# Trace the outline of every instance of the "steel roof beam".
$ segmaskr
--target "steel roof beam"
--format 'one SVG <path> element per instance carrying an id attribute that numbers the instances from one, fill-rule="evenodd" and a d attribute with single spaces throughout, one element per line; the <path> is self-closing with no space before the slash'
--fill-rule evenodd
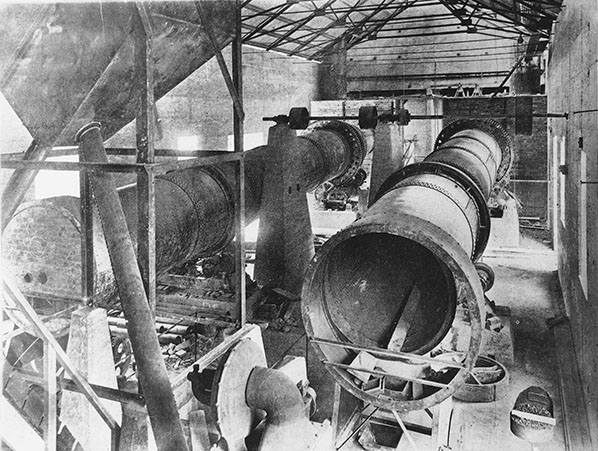
<path id="1" fill-rule="evenodd" d="M 374 26 L 374 30 L 372 30 L 365 35 L 359 38 L 355 41 L 349 43 L 347 47 L 349 49 L 362 42 L 366 39 L 373 35 L 375 36 L 391 19 L 397 16 L 402 13 L 415 4 L 418 0 L 412 0 L 411 2 L 407 1 L 403 4 L 401 6 L 397 7 L 395 11 L 388 16 L 383 22 Z"/>
<path id="2" fill-rule="evenodd" d="M 270 44 L 254 40 L 248 41 L 246 37 L 243 37 L 243 43 L 246 44 L 253 45 L 257 47 L 265 46 L 263 48 L 268 48 L 266 47 Z M 304 42 L 300 40 L 301 39 L 290 37 L 286 39 L 290 43 L 294 43 L 301 44 Z M 255 27 L 251 25 L 243 23 L 241 27 L 250 31 L 254 31 Z M 276 34 L 271 35 L 274 37 L 279 36 Z"/>
<path id="3" fill-rule="evenodd" d="M 321 56 L 330 51 L 335 46 L 344 39 L 347 39 L 348 43 L 347 49 L 357 44 L 352 44 L 351 39 L 354 35 L 354 30 L 363 28 L 368 22 L 371 19 L 379 13 L 379 12 L 389 8 L 392 3 L 392 1 L 383 0 L 383 2 L 375 8 L 373 12 L 356 24 L 354 28 L 346 30 L 344 33 L 328 44 L 324 48 L 317 52 L 311 55 L 311 59 L 316 59 Z M 413 0 L 412 4 L 413 3 L 417 0 Z M 381 25 L 384 26 L 385 22 Z"/>
<path id="4" fill-rule="evenodd" d="M 561 6 L 557 7 L 554 5 L 552 5 L 547 8 L 539 6 L 540 1 L 531 2 L 524 0 L 515 0 L 515 2 L 530 9 L 535 12 L 539 14 L 552 20 L 557 16 L 559 10 L 560 12 Z M 551 12 L 549 8 L 558 8 L 558 11 L 556 13 Z"/>
<path id="5" fill-rule="evenodd" d="M 279 14 L 272 19 L 282 22 L 287 25 L 292 26 L 296 24 L 296 21 L 287 17 L 287 16 L 293 12 L 286 11 L 286 12 Z M 252 25 L 252 26 L 256 27 L 256 33 L 252 36 L 246 39 L 251 39 L 255 37 L 273 34 L 271 33 L 277 29 L 270 30 L 258 29 L 259 25 Z M 260 11 L 260 9 L 250 4 L 247 9 L 254 11 Z M 308 31 L 312 32 L 316 32 L 320 30 L 318 30 L 311 27 L 305 27 Z M 249 22 L 247 21 L 252 17 L 244 17 L 244 24 Z M 327 35 L 328 39 L 332 39 L 336 36 L 332 35 Z M 272 22 L 271 20 L 268 24 Z"/>
<path id="6" fill-rule="evenodd" d="M 352 49 L 353 52 L 358 51 L 370 49 L 385 48 L 405 48 L 414 47 L 431 46 L 435 46 L 461 44 L 469 44 L 481 42 L 495 42 L 500 39 L 494 39 L 484 38 L 482 39 L 461 40 L 453 41 L 434 42 L 426 43 L 402 44 L 380 45 L 375 45 L 366 47 L 356 48 Z"/>
<path id="7" fill-rule="evenodd" d="M 547 31 L 539 29 L 538 26 L 533 24 L 533 21 L 536 17 L 532 15 L 518 11 L 517 12 L 506 4 L 499 0 L 493 0 L 491 4 L 488 4 L 480 0 L 471 0 L 484 9 L 488 9 L 512 21 L 517 25 L 524 27 L 524 28 L 533 32 L 539 32 L 547 36 Z M 527 24 L 517 17 L 518 16 L 521 18 L 525 17 L 531 24 Z M 511 13 L 512 17 L 508 14 Z M 497 8 L 498 6 L 502 8 Z"/>
<path id="8" fill-rule="evenodd" d="M 447 9 L 459 22 L 461 24 L 465 26 L 468 26 L 464 21 L 463 17 L 455 12 L 459 9 L 457 8 L 456 8 L 445 0 L 439 0 L 439 3 Z M 465 9 L 465 5 L 459 4 L 461 7 L 461 9 Z M 471 18 L 469 18 L 470 23 L 471 22 Z"/>
<path id="9" fill-rule="evenodd" d="M 246 41 L 250 39 L 254 36 L 265 27 L 272 22 L 283 13 L 293 5 L 289 3 L 279 8 L 278 11 L 257 25 L 255 31 L 251 32 L 250 34 L 245 36 L 243 40 Z M 252 5 L 247 5 L 250 6 Z"/>
<path id="10" fill-rule="evenodd" d="M 292 29 L 287 31 L 284 35 L 278 38 L 275 42 L 270 45 L 269 50 L 275 47 L 281 42 L 293 33 L 306 25 L 312 20 L 316 17 L 319 17 L 317 11 L 321 10 L 325 10 L 337 0 L 329 0 L 320 8 L 316 9 L 309 15 L 303 19 L 296 23 Z"/>
<path id="11" fill-rule="evenodd" d="M 481 61 L 512 61 L 514 57 L 499 57 L 486 56 L 482 57 L 478 57 L 474 60 L 470 59 L 458 58 L 453 59 L 449 61 L 445 61 L 444 63 L 473 63 Z M 414 59 L 409 61 L 396 60 L 392 62 L 374 62 L 380 66 L 403 66 L 409 65 L 434 64 L 434 62 L 428 59 L 422 59 L 418 60 Z M 371 66 L 372 61 L 352 61 L 347 64 L 356 66 L 366 64 Z"/>
<path id="12" fill-rule="evenodd" d="M 382 36 L 378 36 L 376 40 L 385 39 L 419 38 L 426 37 L 445 35 L 463 34 L 467 34 L 467 30 L 463 29 L 464 30 L 454 31 L 439 32 L 423 33 L 406 35 L 402 35 Z M 481 32 L 477 32 L 476 35 L 486 35 L 494 37 L 500 39 L 509 39 L 516 40 L 516 37 L 507 37 L 491 35 L 486 33 Z M 423 43 L 419 45 L 427 45 Z"/>
<path id="13" fill-rule="evenodd" d="M 253 0 L 245 0 L 241 5 L 241 9 L 249 5 Z"/>
<path id="14" fill-rule="evenodd" d="M 509 55 L 514 56 L 514 51 L 504 52 L 484 53 L 480 53 L 463 55 L 462 56 L 458 50 L 459 55 L 438 55 L 434 57 L 434 60 L 439 59 L 448 59 L 446 60 L 455 59 L 474 58 L 483 57 L 507 56 Z M 368 61 L 401 61 L 424 60 L 430 60 L 426 57 L 411 57 L 403 55 L 399 58 L 395 57 L 393 58 L 365 57 L 354 56 L 349 60 L 353 62 Z M 417 55 L 417 53 L 412 53 L 409 55 Z"/>
<path id="15" fill-rule="evenodd" d="M 311 41 L 308 41 L 308 43 L 311 42 L 319 37 L 329 30 L 329 29 L 334 27 L 334 23 L 337 23 L 346 21 L 354 10 L 350 10 L 340 17 L 337 16 L 337 19 L 324 28 L 321 32 L 316 34 Z M 297 54 L 300 50 L 304 49 L 304 46 L 297 46 L 292 52 L 292 54 Z M 360 0 L 356 3 L 356 7 L 365 0 Z M 332 11 L 336 14 L 332 8 Z"/>
<path id="16" fill-rule="evenodd" d="M 369 5 L 357 6 L 335 7 L 330 8 L 330 12 L 338 14 L 339 13 L 355 13 L 359 12 L 363 13 L 371 11 L 378 9 L 379 5 L 375 5 L 370 3 Z M 438 6 L 438 0 L 419 0 L 417 7 Z M 287 14 L 306 14 L 311 12 L 311 10 L 303 10 L 299 11 L 291 11 Z M 397 5 L 391 6 L 393 4 L 387 4 L 387 9 L 393 9 Z"/>
<path id="17" fill-rule="evenodd" d="M 452 14 L 444 13 L 442 14 L 434 14 L 423 16 L 400 17 L 396 17 L 392 18 L 389 22 L 404 22 L 408 23 L 423 22 L 430 20 L 440 20 L 448 18 L 453 17 Z M 387 19 L 373 19 L 368 22 L 371 23 L 377 23 L 385 21 Z"/>
<path id="18" fill-rule="evenodd" d="M 284 10 L 290 8 L 291 5 L 276 5 L 267 9 L 263 9 L 255 6 L 247 4 L 246 9 L 256 14 L 250 15 L 242 16 L 242 21 L 252 20 L 263 16 L 268 16 L 276 18 L 276 16 L 280 10 Z M 274 12 L 277 11 L 277 13 Z"/>

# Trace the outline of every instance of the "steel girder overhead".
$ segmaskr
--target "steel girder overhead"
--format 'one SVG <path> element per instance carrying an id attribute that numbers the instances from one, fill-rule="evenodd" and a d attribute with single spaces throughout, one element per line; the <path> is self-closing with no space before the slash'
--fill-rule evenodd
<path id="1" fill-rule="evenodd" d="M 445 34 L 475 34 L 504 38 L 519 39 L 532 36 L 543 45 L 537 46 L 538 52 L 542 52 L 548 40 L 552 24 L 561 8 L 562 0 L 328 0 L 244 0 L 243 5 L 243 42 L 260 48 L 319 61 L 341 44 L 347 49 L 370 40 L 434 36 Z M 424 24 L 428 20 L 443 21 L 432 31 Z M 447 13 L 439 14 L 436 8 L 427 8 L 442 5 Z"/>

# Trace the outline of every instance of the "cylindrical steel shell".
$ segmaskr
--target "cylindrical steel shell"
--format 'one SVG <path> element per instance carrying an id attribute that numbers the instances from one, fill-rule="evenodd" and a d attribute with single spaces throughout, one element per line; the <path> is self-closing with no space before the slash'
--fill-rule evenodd
<path id="1" fill-rule="evenodd" d="M 481 341 L 482 317 L 484 301 L 482 286 L 472 261 L 478 258 L 485 247 L 489 230 L 489 215 L 485 204 L 497 180 L 503 157 L 511 149 L 503 149 L 492 133 L 493 123 L 484 123 L 484 129 L 455 127 L 442 135 L 443 139 L 423 162 L 403 168 L 392 175 L 382 184 L 373 204 L 363 217 L 335 235 L 323 245 L 312 261 L 305 278 L 302 296 L 303 319 L 308 336 L 313 339 L 318 356 L 330 365 L 326 367 L 340 385 L 358 398 L 384 408 L 396 410 L 419 410 L 446 399 L 461 384 L 478 355 Z M 402 328 L 401 352 L 420 354 L 430 351 L 440 343 L 451 327 L 458 304 L 464 305 L 468 313 L 471 333 L 463 370 L 458 371 L 448 386 L 420 399 L 405 399 L 401 393 L 386 390 L 384 394 L 376 395 L 363 390 L 352 375 L 334 364 L 349 364 L 356 355 L 350 349 L 323 343 L 322 339 L 374 349 L 369 353 L 376 355 L 375 349 L 389 349 L 398 327 Z M 401 325 L 403 315 L 408 316 L 407 323 Z"/>
<path id="2" fill-rule="evenodd" d="M 376 202 L 369 210 L 368 214 L 376 214 L 399 209 L 404 214 L 415 216 L 436 224 L 453 236 L 468 255 L 472 255 L 476 242 L 479 223 L 478 207 L 470 195 L 451 179 L 435 174 L 423 173 L 406 178 L 402 181 L 392 190 Z"/>
<path id="3" fill-rule="evenodd" d="M 235 175 L 233 163 L 225 163 L 216 166 L 192 168 L 170 172 L 155 179 L 156 206 L 156 261 L 159 274 L 198 257 L 212 255 L 226 247 L 234 236 L 234 209 Z M 30 296 L 46 296 L 79 300 L 81 275 L 79 202 L 77 198 L 63 196 L 23 204 L 12 218 L 2 236 L 3 268 L 13 274 L 24 293 Z M 348 175 L 353 169 L 355 161 L 362 162 L 366 152 L 365 140 L 358 129 L 348 124 L 332 121 L 317 124 L 304 135 L 290 142 L 297 160 L 296 170 L 308 188 L 313 188 L 328 180 Z M 262 146 L 246 152 L 245 158 L 245 214 L 247 224 L 257 218 L 262 200 L 262 191 L 266 163 L 270 153 L 277 150 Z M 114 298 L 114 279 L 107 256 L 104 235 L 96 217 L 94 230 L 96 302 L 102 304 Z M 129 185 L 118 189 L 128 228 L 135 246 L 137 242 L 137 198 L 136 185 Z"/>
<path id="4" fill-rule="evenodd" d="M 301 163 L 297 166 L 301 172 L 300 179 L 306 180 L 306 190 L 310 191 L 327 180 L 341 174 L 348 166 L 348 159 L 343 154 L 335 150 L 344 147 L 342 139 L 337 133 L 325 130 L 316 130 L 309 134 L 297 138 L 293 143 L 293 154 L 297 155 L 297 160 Z"/>

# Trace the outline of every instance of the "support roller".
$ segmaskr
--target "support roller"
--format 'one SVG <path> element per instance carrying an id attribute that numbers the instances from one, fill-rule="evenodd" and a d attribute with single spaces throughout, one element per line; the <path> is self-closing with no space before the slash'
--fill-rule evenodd
<path id="1" fill-rule="evenodd" d="M 490 223 L 486 202 L 493 188 L 500 185 L 507 176 L 512 157 L 509 138 L 499 125 L 491 121 L 458 121 L 448 125 L 439 136 L 434 150 L 423 162 L 405 167 L 390 176 L 382 185 L 373 204 L 363 217 L 335 235 L 322 247 L 309 266 L 304 282 L 302 297 L 302 313 L 307 332 L 317 353 L 339 384 L 355 396 L 380 407 L 401 411 L 427 408 L 447 398 L 462 383 L 475 362 L 480 348 L 484 297 L 479 277 L 473 262 L 483 254 L 488 238 Z M 417 399 L 405 399 L 404 394 L 387 390 L 382 394 L 375 394 L 363 388 L 343 366 L 351 363 L 356 356 L 355 350 L 366 349 L 384 359 L 404 359 L 429 352 L 439 344 L 450 330 L 458 304 L 466 310 L 471 326 L 469 349 L 460 369 L 446 386 L 433 388 Z"/>

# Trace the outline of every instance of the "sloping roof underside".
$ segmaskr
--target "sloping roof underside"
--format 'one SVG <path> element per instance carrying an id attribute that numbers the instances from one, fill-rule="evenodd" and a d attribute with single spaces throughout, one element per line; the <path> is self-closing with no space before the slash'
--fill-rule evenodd
<path id="1" fill-rule="evenodd" d="M 244 0 L 243 5 L 243 42 L 260 48 L 314 60 L 321 60 L 342 42 L 348 50 L 366 41 L 392 39 L 461 34 L 497 37 L 528 41 L 532 38 L 536 51 L 541 53 L 548 41 L 552 24 L 561 8 L 562 0 L 333 0 Z M 425 25 L 426 21 L 434 21 L 435 25 L 433 29 Z M 443 6 L 442 13 L 438 13 L 438 5 Z"/>

